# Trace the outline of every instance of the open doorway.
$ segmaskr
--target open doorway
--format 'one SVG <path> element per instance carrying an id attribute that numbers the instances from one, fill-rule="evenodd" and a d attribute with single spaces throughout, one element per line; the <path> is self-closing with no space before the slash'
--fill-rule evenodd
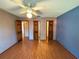
<path id="1" fill-rule="evenodd" d="M 26 21 L 22 21 L 22 35 L 23 39 L 26 39 L 24 38 L 29 39 L 29 23 L 26 19 Z"/>
<path id="2" fill-rule="evenodd" d="M 33 21 L 34 28 L 33 29 L 34 40 L 38 40 L 38 31 L 39 33 L 38 28 L 38 21 Z"/>
<path id="3" fill-rule="evenodd" d="M 18 43 L 20 41 L 22 41 L 22 21 L 20 20 L 16 20 L 16 31 L 17 39 Z"/>
<path id="4" fill-rule="evenodd" d="M 46 38 L 48 41 L 48 32 L 49 28 L 48 30 L 49 26 L 49 22 L 47 20 L 46 23 Z"/>
<path id="5" fill-rule="evenodd" d="M 46 34 L 47 32 L 46 37 L 48 40 L 53 40 L 53 20 L 48 20 L 46 23 Z"/>

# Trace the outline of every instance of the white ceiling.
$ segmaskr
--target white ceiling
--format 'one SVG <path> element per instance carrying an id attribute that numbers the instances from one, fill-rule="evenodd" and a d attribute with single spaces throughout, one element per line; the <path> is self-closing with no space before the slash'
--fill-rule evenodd
<path id="1" fill-rule="evenodd" d="M 42 0 L 44 1 L 37 2 L 36 8 L 37 7 L 41 8 L 39 7 L 43 8 L 41 10 L 42 13 L 41 16 L 44 17 L 55 17 L 59 16 L 68 11 L 78 6 L 79 6 L 79 0 Z M 24 16 L 20 14 L 20 10 L 21 12 L 20 8 L 19 10 L 13 10 L 11 9 L 18 6 L 18 5 L 14 3 L 10 0 L 0 0 L 0 8 L 4 9 L 4 10 L 9 12 L 15 15 L 22 17 L 24 17 Z M 35 0 L 25 0 L 29 2 L 32 1 L 34 4 Z"/>

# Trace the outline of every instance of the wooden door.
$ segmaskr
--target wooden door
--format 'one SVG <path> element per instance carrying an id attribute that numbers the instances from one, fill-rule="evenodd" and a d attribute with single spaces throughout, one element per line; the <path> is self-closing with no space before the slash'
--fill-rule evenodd
<path id="1" fill-rule="evenodd" d="M 53 21 L 49 21 L 49 25 L 48 29 L 49 27 L 48 34 L 48 40 L 53 40 Z"/>
<path id="2" fill-rule="evenodd" d="M 20 41 L 22 40 L 22 21 L 20 20 L 16 20 L 16 30 L 17 40 Z"/>
<path id="3" fill-rule="evenodd" d="M 34 21 L 34 40 L 38 40 L 38 21 Z"/>

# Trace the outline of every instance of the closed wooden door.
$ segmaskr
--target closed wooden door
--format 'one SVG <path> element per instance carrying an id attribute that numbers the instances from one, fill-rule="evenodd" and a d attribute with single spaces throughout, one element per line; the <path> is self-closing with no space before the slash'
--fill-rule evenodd
<path id="1" fill-rule="evenodd" d="M 21 20 L 16 20 L 16 30 L 17 40 L 20 41 L 22 40 L 22 24 Z"/>
<path id="2" fill-rule="evenodd" d="M 48 29 L 49 27 L 48 34 L 48 40 L 53 40 L 53 21 L 49 21 L 49 25 Z"/>
<path id="3" fill-rule="evenodd" d="M 38 21 L 34 21 L 34 40 L 38 40 Z"/>

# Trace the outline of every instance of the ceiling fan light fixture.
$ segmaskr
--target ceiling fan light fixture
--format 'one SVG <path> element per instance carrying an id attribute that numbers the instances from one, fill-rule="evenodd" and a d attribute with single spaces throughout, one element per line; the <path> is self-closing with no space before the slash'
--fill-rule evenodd
<path id="1" fill-rule="evenodd" d="M 32 11 L 33 10 L 29 9 L 28 8 L 27 13 L 32 13 Z"/>
<path id="2" fill-rule="evenodd" d="M 30 13 L 28 13 L 26 14 L 27 18 L 32 18 L 32 14 Z"/>

